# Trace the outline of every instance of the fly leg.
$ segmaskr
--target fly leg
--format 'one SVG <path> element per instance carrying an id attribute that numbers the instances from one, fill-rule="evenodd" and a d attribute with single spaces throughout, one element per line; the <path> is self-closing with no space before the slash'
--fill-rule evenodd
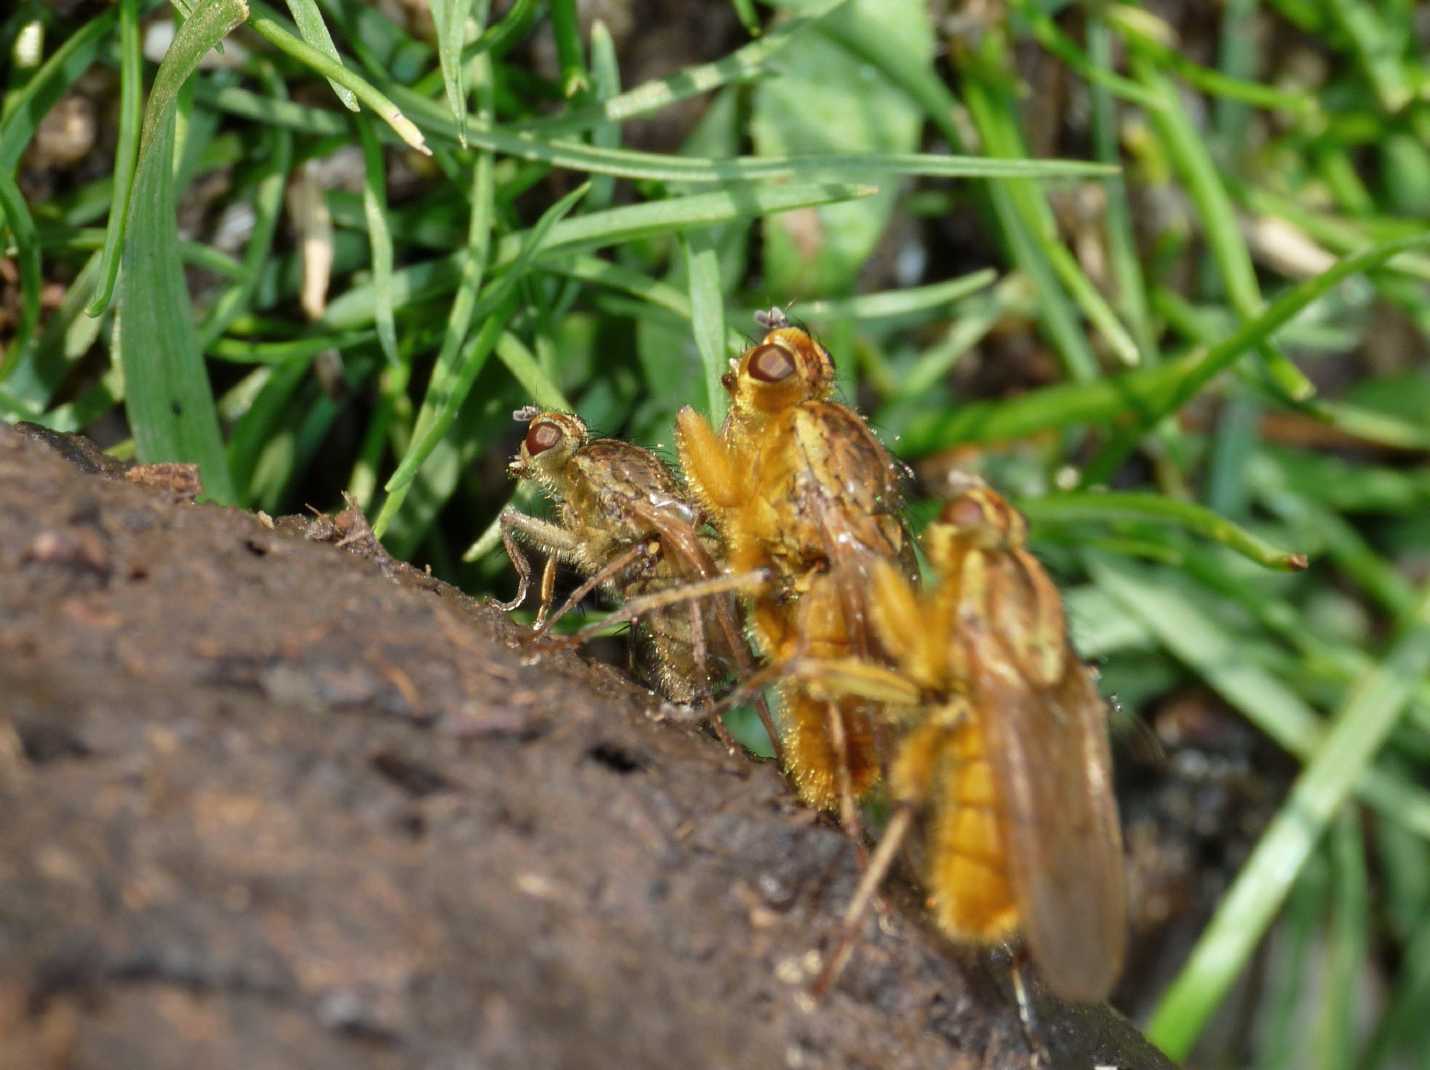
<path id="1" fill-rule="evenodd" d="M 691 630 L 692 654 L 695 665 L 699 691 L 700 706 L 704 709 L 714 705 L 710 695 L 708 661 L 703 619 L 698 601 L 692 600 L 688 603 Z M 731 754 L 737 753 L 738 746 L 725 725 L 722 716 L 710 716 L 708 722 L 718 738 Z"/>
<path id="2" fill-rule="evenodd" d="M 518 576 L 518 589 L 514 598 L 508 602 L 496 601 L 498 608 L 508 612 L 517 608 L 525 601 L 529 588 L 532 571 L 529 561 L 516 539 L 518 534 L 545 550 L 554 557 L 573 556 L 580 547 L 575 537 L 559 525 L 524 514 L 512 509 L 505 509 L 499 517 L 499 528 L 503 545 Z M 548 584 L 543 575 L 543 593 Z M 548 568 L 554 570 L 554 566 L 549 564 Z"/>
<path id="3" fill-rule="evenodd" d="M 812 993 L 818 998 L 824 996 L 837 979 L 853 951 L 858 933 L 858 927 L 910 829 L 915 811 L 913 804 L 905 802 L 900 805 L 887 825 L 875 851 L 864 869 L 859 883 L 845 913 L 833 951 L 813 986 Z"/>
<path id="4" fill-rule="evenodd" d="M 1020 1022 L 1030 1051 L 1029 1070 L 1047 1070 L 1051 1063 L 1050 1055 L 1042 1039 L 1029 991 L 1025 971 L 1027 951 L 1020 947 L 1013 950 L 1010 966 L 1010 974 Z"/>
<path id="5" fill-rule="evenodd" d="M 654 558 L 659 551 L 659 544 L 643 542 L 629 548 L 609 561 L 605 565 L 576 588 L 556 612 L 538 625 L 533 638 L 538 639 L 544 638 L 554 624 L 577 605 L 593 590 L 616 577 L 634 562 L 644 557 Z"/>

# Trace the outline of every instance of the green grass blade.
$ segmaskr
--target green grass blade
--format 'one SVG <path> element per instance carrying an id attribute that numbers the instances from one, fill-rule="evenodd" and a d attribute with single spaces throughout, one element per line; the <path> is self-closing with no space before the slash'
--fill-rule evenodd
<path id="1" fill-rule="evenodd" d="M 342 60 L 315 0 L 285 0 L 303 41 L 327 57 L 331 61 L 340 65 Z M 337 81 L 329 79 L 330 87 L 346 109 L 356 112 L 360 107 L 354 92 Z"/>
<path id="2" fill-rule="evenodd" d="M 680 230 L 713 226 L 742 218 L 867 195 L 868 187 L 830 184 L 759 187 L 700 194 L 614 208 L 560 221 L 543 244 L 545 268 L 557 269 L 563 253 L 588 250 L 650 236 L 672 234 Z M 394 300 L 399 307 L 419 297 L 430 298 L 451 291 L 460 270 L 462 253 L 405 268 L 394 273 Z M 370 286 L 357 286 L 330 303 L 322 321 L 326 326 L 348 328 L 373 322 L 374 296 Z M 523 244 L 526 234 L 513 234 L 496 244 L 492 256 L 492 267 L 500 267 L 513 262 Z M 479 305 L 479 313 L 490 305 Z"/>
<path id="3" fill-rule="evenodd" d="M 1364 0 L 1324 0 L 1324 8 L 1350 41 L 1357 58 L 1376 92 L 1385 111 L 1397 113 L 1412 99 L 1413 91 L 1407 81 L 1396 41 L 1374 6 Z"/>
<path id="4" fill-rule="evenodd" d="M 304 41 L 287 27 L 277 13 L 259 0 L 251 0 L 253 12 L 249 20 L 250 27 L 272 45 L 329 80 L 349 89 L 359 101 L 373 111 L 409 146 L 428 156 L 430 152 L 420 130 L 396 105 L 368 81 Z"/>
<path id="5" fill-rule="evenodd" d="M 1249 250 L 1241 234 L 1232 199 L 1201 136 L 1186 113 L 1174 84 L 1150 61 L 1134 52 L 1133 68 L 1140 83 L 1158 98 L 1160 105 L 1147 113 L 1164 149 L 1181 176 L 1197 208 L 1209 246 L 1232 304 L 1243 318 L 1250 320 L 1260 314 L 1263 304 Z M 1257 345 L 1268 375 L 1277 388 L 1292 400 L 1305 400 L 1314 394 L 1314 387 L 1293 363 L 1267 340 Z"/>
<path id="6" fill-rule="evenodd" d="M 0 171 L 0 214 L 8 224 L 16 246 L 20 271 L 20 316 L 8 349 L 0 357 L 0 383 L 29 355 L 40 312 L 40 290 L 42 283 L 40 248 L 34 222 L 12 173 Z"/>
<path id="7" fill-rule="evenodd" d="M 117 8 L 109 7 L 72 34 L 30 78 L 19 91 L 7 97 L 3 121 L 0 125 L 0 171 L 14 176 L 21 156 L 45 115 L 91 65 L 109 37 L 117 17 Z"/>
<path id="8" fill-rule="evenodd" d="M 1117 389 L 1124 402 L 1132 402 L 1133 426 L 1112 440 L 1090 464 L 1083 479 L 1088 485 L 1106 481 L 1135 446 L 1144 430 L 1183 406 L 1221 372 L 1250 350 L 1262 345 L 1308 305 L 1348 277 L 1375 269 L 1402 251 L 1430 243 L 1430 232 L 1382 243 L 1343 258 L 1326 271 L 1283 292 L 1255 318 L 1242 324 L 1229 337 L 1214 345 L 1197 349 L 1175 362 L 1123 377 Z M 1104 419 L 1117 415 L 1116 408 L 1102 409 Z M 1065 399 L 1043 398 L 1043 405 Z M 1093 402 L 1091 396 L 1078 401 Z"/>
<path id="9" fill-rule="evenodd" d="M 1198 504 L 1152 493 L 1107 491 L 1103 492 L 1065 492 L 1022 501 L 1018 504 L 1034 522 L 1096 521 L 1109 522 L 1124 519 L 1139 519 L 1174 525 L 1221 544 L 1267 568 L 1283 571 L 1297 571 L 1308 567 L 1305 553 L 1288 552 L 1269 544 L 1244 528 Z"/>
<path id="10" fill-rule="evenodd" d="M 1209 594 L 1172 575 L 1153 576 L 1121 559 L 1103 555 L 1086 555 L 1096 584 L 1153 633 L 1165 648 L 1195 672 L 1224 699 L 1283 748 L 1307 762 L 1320 752 L 1325 736 L 1325 722 L 1289 686 L 1247 657 L 1241 641 L 1228 633 L 1213 611 L 1216 603 Z M 1360 772 L 1356 793 L 1366 803 L 1423 838 L 1430 838 L 1430 792 L 1376 767 Z"/>
<path id="11" fill-rule="evenodd" d="M 775 55 L 822 18 L 845 4 L 848 0 L 821 0 L 796 17 L 779 23 L 763 36 L 717 61 L 685 68 L 671 75 L 644 83 L 592 106 L 582 107 L 557 116 L 533 120 L 516 126 L 515 130 L 550 138 L 576 133 L 604 123 L 616 123 L 664 109 L 685 99 L 711 92 L 728 84 L 748 80 L 763 72 Z"/>
<path id="12" fill-rule="evenodd" d="M 512 374 L 532 402 L 545 410 L 574 411 L 574 407 L 520 339 L 510 332 L 504 332 L 497 340 L 495 350 L 498 358 Z"/>
<path id="13" fill-rule="evenodd" d="M 517 256 L 503 274 L 487 286 L 485 296 L 495 310 L 485 320 L 459 366 L 448 374 L 437 375 L 443 366 L 439 361 L 418 418 L 413 444 L 386 485 L 388 496 L 373 527 L 379 536 L 398 509 L 417 471 L 452 424 L 478 373 L 500 338 L 514 310 L 516 286 L 544 245 L 550 232 L 589 190 L 583 186 L 573 191 L 549 208 L 525 236 Z"/>
<path id="14" fill-rule="evenodd" d="M 118 275 L 124 234 L 138 153 L 143 104 L 143 60 L 140 36 L 140 0 L 121 0 L 118 6 L 119 21 L 120 87 L 119 126 L 113 166 L 112 197 L 103 253 L 100 285 L 86 311 L 92 317 L 98 317 L 108 308 Z"/>
<path id="15" fill-rule="evenodd" d="M 440 69 L 448 106 L 458 125 L 459 132 L 464 127 L 467 114 L 467 97 L 463 82 L 464 64 L 462 60 L 462 49 L 465 41 L 473 0 L 432 0 L 429 6 L 437 39 Z M 465 148 L 466 142 L 463 136 L 459 143 Z"/>
<path id="16" fill-rule="evenodd" d="M 607 101 L 619 95 L 621 83 L 615 44 L 605 24 L 597 19 L 592 26 L 590 37 L 592 91 L 598 100 Z M 601 210 L 610 206 L 614 196 L 614 178 L 602 175 L 592 179 L 592 188 L 585 205 L 586 211 Z M 621 128 L 617 121 L 598 123 L 591 128 L 590 137 L 592 144 L 602 148 L 619 148 L 621 141 Z"/>
<path id="17" fill-rule="evenodd" d="M 561 93 L 565 98 L 571 99 L 584 95 L 590 86 L 590 80 L 585 68 L 583 47 L 579 34 L 579 20 L 575 0 L 550 0 L 550 14 L 553 37 L 555 42 L 560 76 Z"/>
<path id="18" fill-rule="evenodd" d="M 115 332 L 126 385 L 126 408 L 140 458 L 145 461 L 189 461 L 198 463 L 207 496 L 224 503 L 236 500 L 219 429 L 217 415 L 194 325 L 181 264 L 175 253 L 178 243 L 173 165 L 178 94 L 205 54 L 243 21 L 248 11 L 242 0 L 208 0 L 180 27 L 156 75 L 146 111 L 123 260 L 124 279 Z"/>
<path id="19" fill-rule="evenodd" d="M 706 415 L 717 428 L 724 420 L 728 396 L 720 381 L 727 370 L 726 327 L 718 250 L 709 231 L 693 231 L 682 236 L 685 266 L 688 278 L 692 328 L 704 371 L 707 404 Z"/>
<path id="20" fill-rule="evenodd" d="M 1428 587 L 1419 597 L 1413 616 L 1384 659 L 1357 682 L 1312 760 L 1295 783 L 1289 797 L 1246 862 L 1193 951 L 1191 957 L 1158 1006 L 1148 1028 L 1149 1038 L 1174 1059 L 1184 1059 L 1213 1011 L 1219 1005 L 1254 950 L 1323 832 L 1396 724 L 1411 692 L 1430 667 L 1430 591 Z"/>
<path id="21" fill-rule="evenodd" d="M 254 226 L 246 247 L 236 284 L 223 293 L 213 305 L 200 325 L 199 336 L 201 350 L 206 353 L 233 321 L 249 309 L 271 253 L 275 234 L 283 211 L 283 201 L 293 161 L 293 136 L 289 130 L 275 127 L 263 131 L 261 136 L 269 148 L 259 164 L 253 191 Z M 271 69 L 264 68 L 259 76 L 274 95 L 287 95 L 283 83 Z"/>
<path id="22" fill-rule="evenodd" d="M 399 361 L 394 312 L 393 283 L 393 242 L 388 226 L 388 213 L 385 160 L 381 146 L 370 120 L 361 115 L 355 117 L 364 159 L 364 181 L 363 204 L 371 254 L 375 322 L 381 347 L 389 362 L 395 364 Z"/>

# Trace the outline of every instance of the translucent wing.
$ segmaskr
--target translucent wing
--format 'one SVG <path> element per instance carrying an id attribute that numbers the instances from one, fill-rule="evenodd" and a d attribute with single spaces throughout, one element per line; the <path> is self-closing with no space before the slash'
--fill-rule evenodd
<path id="1" fill-rule="evenodd" d="M 1063 632 L 1059 605 L 1056 626 L 1035 637 L 1017 632 L 1048 616 L 1027 602 L 1057 595 L 1036 561 L 1024 552 L 982 552 L 987 567 L 976 595 L 983 603 L 977 611 L 962 613 L 962 642 L 971 701 L 985 733 L 1013 887 L 1031 952 L 1052 992 L 1075 1003 L 1104 1000 L 1120 971 L 1126 939 L 1126 912 L 1120 828 L 1116 811 L 1104 706 L 1090 669 L 1075 656 Z"/>

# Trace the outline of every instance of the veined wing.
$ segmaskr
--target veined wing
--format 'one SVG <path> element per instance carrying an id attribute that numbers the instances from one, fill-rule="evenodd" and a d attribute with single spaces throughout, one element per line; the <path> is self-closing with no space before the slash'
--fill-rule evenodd
<path id="1" fill-rule="evenodd" d="M 1053 993 L 1077 1003 L 1104 1000 L 1120 972 L 1126 941 L 1126 909 L 1121 838 L 1113 788 L 1105 708 L 1092 674 L 1059 633 L 1061 672 L 1049 674 L 1045 649 L 1034 666 L 1027 655 L 1041 644 L 1004 633 L 996 622 L 1035 619 L 1038 614 L 1008 603 L 1049 582 L 1038 564 L 1026 553 L 983 553 L 987 566 L 982 612 L 961 613 L 961 637 L 971 702 L 985 734 L 1015 895 L 1033 957 Z"/>

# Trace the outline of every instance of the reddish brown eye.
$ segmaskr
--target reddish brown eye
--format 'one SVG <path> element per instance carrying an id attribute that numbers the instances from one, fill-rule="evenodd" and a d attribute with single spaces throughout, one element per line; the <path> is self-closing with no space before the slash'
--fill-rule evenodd
<path id="1" fill-rule="evenodd" d="M 967 531 L 984 526 L 988 522 L 982 505 L 973 495 L 964 495 L 948 503 L 943 512 L 942 520 L 961 530 Z"/>
<path id="2" fill-rule="evenodd" d="M 525 440 L 526 449 L 529 455 L 534 456 L 557 445 L 563 439 L 563 433 L 559 427 L 550 423 L 537 423 L 530 428 Z"/>
<path id="3" fill-rule="evenodd" d="M 795 359 L 786 349 L 773 344 L 759 346 L 750 356 L 746 365 L 749 376 L 759 381 L 770 383 L 778 382 L 788 378 L 796 371 Z"/>

